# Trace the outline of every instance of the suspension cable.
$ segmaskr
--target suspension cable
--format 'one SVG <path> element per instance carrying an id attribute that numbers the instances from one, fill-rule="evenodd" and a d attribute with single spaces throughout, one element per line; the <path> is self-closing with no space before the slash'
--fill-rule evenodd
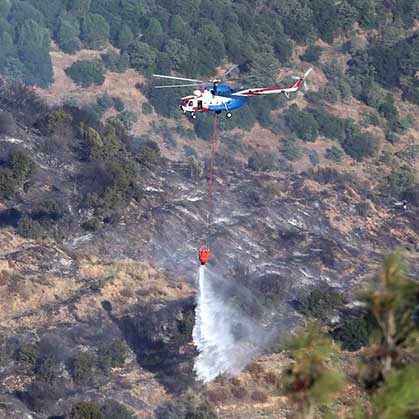
<path id="1" fill-rule="evenodd" d="M 208 221 L 212 220 L 211 219 L 212 213 L 212 196 L 213 178 L 215 158 L 216 145 L 217 135 L 217 114 L 214 112 L 212 131 L 211 153 L 210 172 L 209 184 L 208 195 Z"/>

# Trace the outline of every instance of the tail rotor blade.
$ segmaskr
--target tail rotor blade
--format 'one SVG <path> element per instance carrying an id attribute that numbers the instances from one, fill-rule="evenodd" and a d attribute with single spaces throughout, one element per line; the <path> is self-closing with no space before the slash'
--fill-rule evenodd
<path id="1" fill-rule="evenodd" d="M 305 73 L 303 78 L 305 79 L 313 70 L 312 66 L 311 68 L 308 69 Z"/>
<path id="2" fill-rule="evenodd" d="M 237 64 L 235 64 L 229 68 L 224 74 L 224 77 L 226 77 L 234 70 L 240 65 Z"/>

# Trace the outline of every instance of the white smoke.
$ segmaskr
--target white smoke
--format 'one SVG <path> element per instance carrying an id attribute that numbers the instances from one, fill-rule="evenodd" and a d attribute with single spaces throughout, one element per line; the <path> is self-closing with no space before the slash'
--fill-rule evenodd
<path id="1" fill-rule="evenodd" d="M 194 369 L 198 378 L 205 383 L 209 382 L 223 373 L 232 376 L 243 370 L 250 361 L 261 353 L 267 346 L 273 335 L 272 331 L 268 331 L 262 324 L 266 324 L 266 312 L 261 308 L 253 311 L 259 311 L 258 321 L 243 311 L 243 304 L 251 303 L 249 307 L 251 311 L 257 306 L 252 295 L 233 281 L 226 280 L 212 272 L 205 266 L 201 266 L 197 274 L 198 295 L 195 316 L 195 325 L 193 331 L 193 340 L 199 354 L 195 360 Z"/>

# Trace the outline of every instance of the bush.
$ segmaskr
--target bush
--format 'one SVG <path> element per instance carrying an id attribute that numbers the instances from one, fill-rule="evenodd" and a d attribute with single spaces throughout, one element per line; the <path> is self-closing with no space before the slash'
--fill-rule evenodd
<path id="1" fill-rule="evenodd" d="M 216 419 L 218 416 L 207 400 L 201 396 L 195 395 L 189 395 L 182 399 L 175 401 L 169 401 L 164 403 L 158 407 L 155 413 L 157 419 Z"/>
<path id="2" fill-rule="evenodd" d="M 114 106 L 114 102 L 112 97 L 110 97 L 106 92 L 104 95 L 97 97 L 96 101 L 102 112 L 104 112 L 113 107 Z"/>
<path id="3" fill-rule="evenodd" d="M 138 119 L 136 115 L 132 112 L 126 110 L 122 112 L 116 117 L 121 121 L 125 129 L 130 130 L 135 123 L 136 123 Z"/>
<path id="4" fill-rule="evenodd" d="M 216 419 L 217 415 L 210 403 L 204 398 L 200 396 L 193 395 L 186 398 L 185 402 L 186 411 L 185 418 L 192 419 Z"/>
<path id="5" fill-rule="evenodd" d="M 97 231 L 102 227 L 102 223 L 101 222 L 98 218 L 94 217 L 93 217 L 82 223 L 81 227 L 86 230 L 89 231 L 93 232 Z"/>
<path id="6" fill-rule="evenodd" d="M 105 73 L 104 69 L 102 65 L 99 61 L 95 61 L 79 60 L 74 63 L 69 67 L 65 69 L 65 73 L 77 84 L 83 87 L 88 87 L 93 84 L 102 85 L 105 79 Z"/>
<path id="7" fill-rule="evenodd" d="M 243 399 L 248 393 L 246 389 L 244 387 L 240 386 L 236 386 L 232 388 L 231 391 L 234 397 L 235 397 L 238 399 Z"/>
<path id="8" fill-rule="evenodd" d="M 103 348 L 101 350 L 98 357 L 98 364 L 101 369 L 107 374 L 111 368 L 121 367 L 123 366 L 128 355 L 128 348 L 125 342 L 120 339 L 116 339 L 109 344 Z"/>
<path id="9" fill-rule="evenodd" d="M 330 147 L 332 148 L 327 148 L 325 157 L 330 160 L 332 160 L 338 163 L 342 161 L 343 153 L 344 152 L 335 146 Z"/>
<path id="10" fill-rule="evenodd" d="M 116 111 L 120 112 L 124 111 L 125 107 L 123 100 L 119 97 L 114 97 L 113 100 L 113 107 L 114 107 Z"/>
<path id="11" fill-rule="evenodd" d="M 369 336 L 371 329 L 366 318 L 358 318 L 345 321 L 342 326 L 334 330 L 331 334 L 334 339 L 342 343 L 342 348 L 349 351 L 356 351 L 362 347 L 367 345 L 369 340 Z"/>
<path id="12" fill-rule="evenodd" d="M 301 307 L 303 312 L 307 315 L 314 317 L 318 319 L 323 319 L 332 313 L 338 307 L 343 304 L 343 297 L 337 292 L 331 289 L 322 289 L 318 288 L 313 290 L 306 296 L 301 300 Z"/>
<path id="13" fill-rule="evenodd" d="M 318 153 L 314 150 L 309 150 L 308 154 L 309 158 L 310 161 L 313 166 L 316 166 L 320 164 L 320 159 Z"/>
<path id="14" fill-rule="evenodd" d="M 300 57 L 303 61 L 306 61 L 314 64 L 318 64 L 321 54 L 323 49 L 319 46 L 314 45 L 310 45 Z"/>
<path id="15" fill-rule="evenodd" d="M 186 417 L 186 407 L 182 401 L 166 401 L 157 408 L 155 412 L 156 419 L 182 419 Z"/>
<path id="16" fill-rule="evenodd" d="M 62 202 L 56 199 L 48 199 L 43 202 L 34 208 L 32 217 L 36 219 L 51 219 L 56 221 L 64 216 L 66 211 Z"/>
<path id="17" fill-rule="evenodd" d="M 248 159 L 248 166 L 250 170 L 257 171 L 271 171 L 276 169 L 276 161 L 272 153 L 264 152 L 254 152 Z"/>
<path id="18" fill-rule="evenodd" d="M 37 360 L 39 352 L 39 349 L 37 345 L 33 344 L 24 344 L 20 346 L 16 352 L 15 356 L 19 363 L 21 363 L 27 366 L 33 367 L 35 364 Z"/>
<path id="19" fill-rule="evenodd" d="M 155 141 L 151 140 L 146 141 L 140 145 L 139 150 L 135 158 L 142 164 L 148 167 L 154 166 L 159 162 L 160 158 L 160 149 L 158 145 Z"/>
<path id="20" fill-rule="evenodd" d="M 0 168 L 0 196 L 7 199 L 11 198 L 16 192 L 18 186 L 17 181 L 14 176 L 12 170 L 11 170 L 7 168 Z"/>
<path id="21" fill-rule="evenodd" d="M 23 216 L 18 223 L 17 231 L 22 237 L 34 239 L 40 239 L 43 235 L 43 231 L 41 225 L 38 221 L 34 220 L 28 216 Z"/>
<path id="22" fill-rule="evenodd" d="M 101 408 L 101 412 L 103 416 L 103 419 L 136 419 L 137 417 L 126 407 L 124 405 L 113 400 L 107 400 Z"/>
<path id="23" fill-rule="evenodd" d="M 326 137 L 340 141 L 344 140 L 345 134 L 345 121 L 330 114 L 321 109 L 311 109 L 307 110 L 313 115 L 319 126 L 319 132 Z"/>
<path id="24" fill-rule="evenodd" d="M 75 382 L 82 384 L 87 384 L 92 382 L 94 374 L 95 364 L 95 358 L 92 353 L 84 352 L 79 352 L 72 362 L 71 370 L 71 374 Z"/>
<path id="25" fill-rule="evenodd" d="M 379 147 L 379 140 L 370 134 L 366 133 L 355 132 L 347 136 L 343 142 L 342 146 L 345 152 L 353 158 L 358 161 L 362 161 L 365 157 L 371 157 L 377 154 Z"/>
<path id="26" fill-rule="evenodd" d="M 302 155 L 301 151 L 299 147 L 295 138 L 296 137 L 288 137 L 284 142 L 281 149 L 281 153 L 285 156 L 284 157 L 290 161 L 296 161 L 300 159 Z"/>
<path id="27" fill-rule="evenodd" d="M 92 128 L 88 128 L 82 132 L 83 134 L 83 140 L 86 148 L 85 152 L 88 160 L 109 160 L 113 159 L 123 151 L 124 147 L 117 135 L 116 129 L 115 129 L 110 122 L 101 133 Z"/>
<path id="28" fill-rule="evenodd" d="M 0 111 L 0 135 L 6 135 L 10 136 L 14 134 L 16 130 L 16 124 L 15 120 L 13 116 L 10 112 L 2 111 Z"/>
<path id="29" fill-rule="evenodd" d="M 112 51 L 105 54 L 102 54 L 101 57 L 105 67 L 110 71 L 115 72 L 121 73 L 127 70 L 129 66 L 129 57 L 126 53 L 120 54 L 116 52 Z"/>
<path id="30" fill-rule="evenodd" d="M 34 174 L 36 170 L 36 166 L 32 159 L 29 158 L 24 151 L 18 150 L 13 152 L 9 156 L 9 163 L 15 179 L 18 185 L 22 185 L 31 178 Z"/>
<path id="31" fill-rule="evenodd" d="M 70 413 L 70 419 L 103 419 L 103 416 L 98 406 L 95 402 L 91 401 L 81 401 L 74 405 Z"/>
<path id="32" fill-rule="evenodd" d="M 38 361 L 35 371 L 36 379 L 46 383 L 52 385 L 56 382 L 59 376 L 60 372 L 60 363 L 57 358 L 53 355 L 49 355 L 44 358 L 39 360 Z"/>
<path id="33" fill-rule="evenodd" d="M 195 119 L 194 123 L 194 127 L 195 133 L 198 137 L 203 139 L 207 141 L 210 141 L 212 137 L 213 124 L 213 120 L 211 116 L 206 114 L 200 114 L 197 119 Z"/>
<path id="34" fill-rule="evenodd" d="M 152 106 L 147 102 L 144 102 L 142 105 L 142 113 L 145 115 L 151 114 L 153 110 Z"/>
<path id="35" fill-rule="evenodd" d="M 229 392 L 227 388 L 218 388 L 211 390 L 207 390 L 206 395 L 209 401 L 213 403 L 219 403 L 219 404 L 224 402 L 228 399 L 229 395 Z"/>
<path id="36" fill-rule="evenodd" d="M 251 398 L 256 402 L 261 403 L 266 403 L 268 399 L 266 393 L 260 390 L 256 390 L 251 394 Z"/>
<path id="37" fill-rule="evenodd" d="M 284 112 L 284 116 L 286 124 L 291 133 L 293 133 L 305 141 L 315 141 L 318 135 L 319 125 L 318 123 L 311 113 L 307 111 L 300 111 L 297 106 L 298 105 L 292 104 L 288 110 Z"/>
<path id="38" fill-rule="evenodd" d="M 393 170 L 392 170 L 391 174 L 386 178 L 388 188 L 391 193 L 396 195 L 400 195 L 403 191 L 407 190 L 415 185 L 416 183 L 415 170 L 405 164 Z"/>

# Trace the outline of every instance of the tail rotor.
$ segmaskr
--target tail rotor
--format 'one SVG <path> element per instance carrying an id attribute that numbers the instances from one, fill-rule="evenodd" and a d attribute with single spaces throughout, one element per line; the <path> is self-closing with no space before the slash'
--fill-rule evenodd
<path id="1" fill-rule="evenodd" d="M 297 76 L 293 76 L 292 79 L 297 80 L 301 80 L 302 82 L 302 86 L 304 91 L 308 91 L 309 90 L 309 86 L 306 79 L 313 70 L 313 69 L 311 66 L 304 74 L 302 77 Z"/>

